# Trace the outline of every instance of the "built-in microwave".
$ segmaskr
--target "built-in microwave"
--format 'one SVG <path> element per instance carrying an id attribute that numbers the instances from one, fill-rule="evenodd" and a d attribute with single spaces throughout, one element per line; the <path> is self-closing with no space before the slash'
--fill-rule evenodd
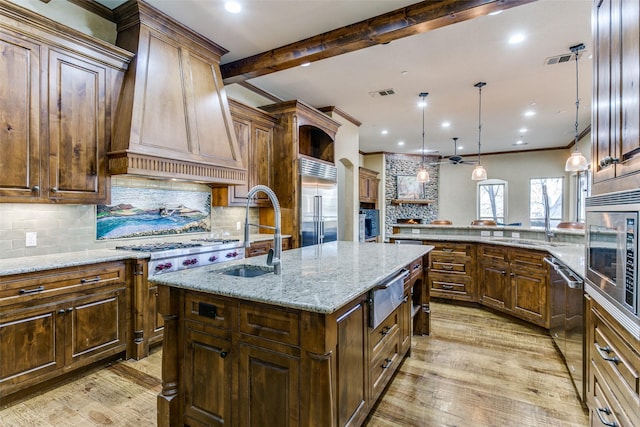
<path id="1" fill-rule="evenodd" d="M 586 283 L 585 288 L 629 330 L 640 337 L 640 319 L 639 315 L 640 295 L 638 288 L 638 259 L 639 247 L 638 236 L 640 213 L 640 189 L 629 192 L 609 193 L 588 198 L 586 205 Z"/>

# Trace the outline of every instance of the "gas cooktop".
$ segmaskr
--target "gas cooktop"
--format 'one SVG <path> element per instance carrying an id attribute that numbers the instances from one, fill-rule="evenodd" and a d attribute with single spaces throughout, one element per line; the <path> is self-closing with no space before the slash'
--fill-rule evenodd
<path id="1" fill-rule="evenodd" d="M 210 238 L 200 238 L 198 239 L 192 239 L 192 241 L 197 242 L 219 243 L 227 243 L 238 242 L 241 240 L 237 239 L 230 239 Z"/>

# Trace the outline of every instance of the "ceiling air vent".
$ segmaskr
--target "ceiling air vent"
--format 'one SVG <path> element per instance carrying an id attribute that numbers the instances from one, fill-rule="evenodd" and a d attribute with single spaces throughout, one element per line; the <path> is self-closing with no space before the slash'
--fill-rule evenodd
<path id="1" fill-rule="evenodd" d="M 559 55 L 549 57 L 545 59 L 545 65 L 552 65 L 559 64 L 571 61 L 575 61 L 576 57 L 574 53 L 568 53 Z M 583 52 L 579 52 L 581 53 L 578 53 L 578 60 L 582 56 Z"/>
<path id="2" fill-rule="evenodd" d="M 392 89 L 384 89 L 382 90 L 378 90 L 370 92 L 369 91 L 369 95 L 373 98 L 380 96 L 383 97 L 383 96 L 394 95 L 395 93 L 396 92 Z"/>

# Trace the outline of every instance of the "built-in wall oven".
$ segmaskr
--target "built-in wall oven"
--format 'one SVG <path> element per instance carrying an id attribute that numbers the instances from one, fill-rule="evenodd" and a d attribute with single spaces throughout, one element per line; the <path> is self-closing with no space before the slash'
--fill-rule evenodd
<path id="1" fill-rule="evenodd" d="M 638 223 L 640 215 L 640 190 L 604 194 L 587 198 L 586 209 L 586 291 L 624 326 L 633 335 L 640 338 L 640 330 L 638 278 Z"/>

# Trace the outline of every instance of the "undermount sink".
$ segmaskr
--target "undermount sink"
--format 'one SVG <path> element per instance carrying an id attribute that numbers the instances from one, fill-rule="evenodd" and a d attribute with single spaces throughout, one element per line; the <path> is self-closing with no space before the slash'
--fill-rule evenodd
<path id="1" fill-rule="evenodd" d="M 217 272 L 227 275 L 239 277 L 246 277 L 248 278 L 255 277 L 270 273 L 273 273 L 273 269 L 266 267 L 259 266 L 255 265 L 244 264 L 230 267 Z"/>

